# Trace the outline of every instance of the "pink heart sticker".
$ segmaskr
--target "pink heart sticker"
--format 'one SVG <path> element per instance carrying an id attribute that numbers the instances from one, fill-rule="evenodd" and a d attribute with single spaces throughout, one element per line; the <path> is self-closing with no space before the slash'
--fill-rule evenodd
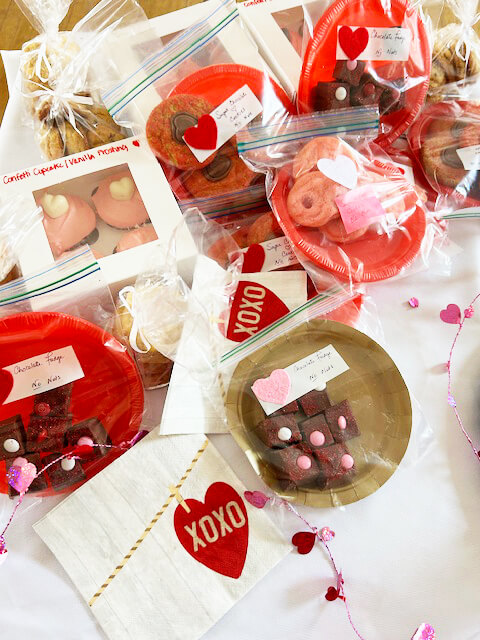
<path id="1" fill-rule="evenodd" d="M 283 369 L 277 369 L 272 372 L 268 378 L 260 379 L 256 380 L 252 386 L 252 390 L 259 400 L 272 403 L 272 404 L 283 405 L 287 400 L 291 385 L 291 382 L 288 373 Z"/>
<path id="2" fill-rule="evenodd" d="M 461 312 L 459 307 L 455 304 L 449 304 L 445 309 L 441 310 L 440 315 L 441 320 L 446 323 L 453 324 L 459 324 L 461 321 Z"/>
<path id="3" fill-rule="evenodd" d="M 317 161 L 317 169 L 328 178 L 349 189 L 353 189 L 356 187 L 358 178 L 356 165 L 352 159 L 344 155 L 339 155 L 333 160 L 326 158 L 322 158 Z"/>
<path id="4" fill-rule="evenodd" d="M 18 457 L 13 462 L 8 471 L 7 476 L 8 484 L 14 488 L 18 493 L 22 494 L 26 492 L 35 478 L 37 474 L 36 466 L 24 458 Z"/>

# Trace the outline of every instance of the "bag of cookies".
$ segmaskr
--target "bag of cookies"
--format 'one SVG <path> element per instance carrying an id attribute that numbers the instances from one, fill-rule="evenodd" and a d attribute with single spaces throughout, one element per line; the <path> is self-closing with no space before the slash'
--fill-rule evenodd
<path id="1" fill-rule="evenodd" d="M 20 273 L 17 263 L 16 254 L 18 249 L 32 229 L 41 222 L 42 218 L 41 209 L 33 207 L 31 203 L 26 198 L 20 197 L 16 197 L 0 203 L 0 286 L 19 277 Z"/>
<path id="2" fill-rule="evenodd" d="M 432 63 L 428 93 L 428 101 L 435 102 L 451 99 L 478 99 L 480 95 L 478 88 L 478 75 L 480 71 L 480 39 L 474 28 L 480 18 L 477 0 L 445 0 L 442 13 L 448 16 L 449 23 L 433 32 Z"/>
<path id="3" fill-rule="evenodd" d="M 25 102 L 25 122 L 35 130 L 35 134 L 43 154 L 49 161 L 125 138 L 127 133 L 113 121 L 101 100 L 99 90 L 101 83 L 93 62 L 99 48 L 113 30 L 147 18 L 134 0 L 102 0 L 69 32 L 59 32 L 59 26 L 69 9 L 70 1 L 60 1 L 18 0 L 18 4 L 32 24 L 39 32 L 39 36 L 23 45 L 20 64 L 21 91 Z"/>
<path id="4" fill-rule="evenodd" d="M 145 131 L 150 146 L 160 162 L 176 195 L 180 200 L 211 197 L 243 190 L 260 178 L 240 160 L 236 149 L 235 134 L 250 123 L 265 124 L 283 119 L 294 109 L 285 92 L 276 81 L 241 22 L 234 0 L 212 0 L 208 5 L 208 15 L 171 40 L 164 46 L 159 42 L 157 51 L 151 54 L 134 73 L 128 73 L 122 68 L 116 69 L 120 80 L 102 95 L 112 117 L 121 125 L 132 127 L 137 131 Z"/>
<path id="5" fill-rule="evenodd" d="M 283 125 L 248 129 L 237 136 L 239 153 L 253 169 L 267 174 L 267 194 L 277 221 L 293 245 L 298 257 L 310 272 L 326 271 L 346 282 L 374 282 L 405 274 L 417 257 L 426 262 L 431 247 L 429 227 L 434 224 L 427 214 L 421 196 L 400 170 L 373 140 L 378 132 L 378 110 L 365 108 L 293 117 Z"/>

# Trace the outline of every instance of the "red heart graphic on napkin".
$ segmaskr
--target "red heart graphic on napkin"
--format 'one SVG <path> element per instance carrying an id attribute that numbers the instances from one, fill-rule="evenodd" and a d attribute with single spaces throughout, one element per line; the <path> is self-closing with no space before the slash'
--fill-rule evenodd
<path id="1" fill-rule="evenodd" d="M 292 544 L 297 547 L 298 554 L 308 554 L 312 549 L 314 545 L 316 537 L 313 532 L 297 532 L 292 538 Z"/>
<path id="2" fill-rule="evenodd" d="M 349 26 L 342 26 L 338 33 L 339 44 L 346 55 L 350 60 L 356 59 L 365 49 L 369 40 L 369 35 L 368 30 L 364 27 L 360 27 L 353 31 Z"/>
<path id="3" fill-rule="evenodd" d="M 440 319 L 446 323 L 457 324 L 461 322 L 461 312 L 459 307 L 455 304 L 450 304 L 440 312 Z"/>
<path id="4" fill-rule="evenodd" d="M 244 254 L 244 258 L 242 268 L 242 273 L 256 273 L 260 272 L 263 266 L 265 259 L 265 251 L 263 247 L 259 244 L 252 244 L 247 250 Z"/>
<path id="5" fill-rule="evenodd" d="M 209 487 L 205 495 L 205 499 L 203 503 L 195 499 L 186 499 L 185 502 L 190 509 L 190 513 L 181 505 L 177 506 L 174 516 L 174 526 L 178 539 L 187 552 L 196 560 L 210 569 L 223 575 L 237 579 L 241 574 L 245 563 L 248 545 L 248 517 L 245 505 L 240 495 L 229 485 L 223 482 L 216 482 Z"/>
<path id="6" fill-rule="evenodd" d="M 217 125 L 214 119 L 211 115 L 207 114 L 200 117 L 196 126 L 193 126 L 186 129 L 184 133 L 184 139 L 187 144 L 196 149 L 205 150 L 215 150 L 217 142 Z"/>
<path id="7" fill-rule="evenodd" d="M 287 305 L 276 295 L 265 286 L 249 281 L 240 281 L 232 302 L 226 338 L 236 342 L 241 342 L 282 317 L 290 311 Z"/>

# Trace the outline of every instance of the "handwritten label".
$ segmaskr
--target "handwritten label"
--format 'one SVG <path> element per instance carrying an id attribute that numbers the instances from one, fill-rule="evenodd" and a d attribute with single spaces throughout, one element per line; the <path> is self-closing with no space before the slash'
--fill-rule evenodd
<path id="1" fill-rule="evenodd" d="M 409 59 L 411 36 L 411 30 L 403 28 L 384 28 L 366 27 L 369 34 L 369 39 L 366 47 L 358 56 L 357 60 L 397 61 L 406 61 Z M 337 35 L 337 49 L 336 56 L 337 60 L 347 60 L 348 58 L 339 43 Z M 349 25 L 353 32 L 359 27 Z M 344 25 L 340 25 L 338 29 Z"/>
<path id="2" fill-rule="evenodd" d="M 456 150 L 459 157 L 463 165 L 465 170 L 478 170 L 480 167 L 480 145 L 474 145 L 467 147 L 461 148 Z"/>
<path id="3" fill-rule="evenodd" d="M 219 148 L 239 131 L 251 122 L 255 117 L 261 113 L 263 109 L 262 105 L 248 85 L 245 84 L 220 105 L 213 110 L 210 114 L 213 118 L 217 126 L 217 142 L 215 150 Z M 189 145 L 188 146 L 199 162 L 203 162 L 214 153 L 214 150 L 207 150 L 197 149 Z"/>
<path id="4" fill-rule="evenodd" d="M 280 405 L 258 400 L 266 414 L 269 415 L 286 405 L 301 397 L 318 386 L 321 386 L 336 377 L 349 370 L 348 365 L 332 345 L 329 345 L 285 368 L 291 383 L 290 389 L 284 403 Z"/>
<path id="5" fill-rule="evenodd" d="M 3 369 L 11 374 L 13 379 L 13 386 L 4 404 L 19 400 L 50 390 L 54 389 L 84 377 L 83 371 L 72 346 L 69 346 L 42 354 L 8 366 Z"/>
<path id="6" fill-rule="evenodd" d="M 261 270 L 263 272 L 274 271 L 274 270 L 290 266 L 298 263 L 298 260 L 291 244 L 287 237 L 284 236 L 265 241 L 259 244 L 264 249 L 265 257 Z M 245 253 L 248 251 L 248 247 L 241 250 L 241 253 Z M 232 257 L 239 254 L 234 252 L 229 255 Z"/>
<path id="7" fill-rule="evenodd" d="M 373 222 L 386 215 L 386 213 L 378 199 L 368 185 L 357 189 L 353 189 L 342 196 L 337 197 L 335 201 L 338 207 L 345 229 L 347 233 L 351 233 L 362 228 L 367 227 Z"/>

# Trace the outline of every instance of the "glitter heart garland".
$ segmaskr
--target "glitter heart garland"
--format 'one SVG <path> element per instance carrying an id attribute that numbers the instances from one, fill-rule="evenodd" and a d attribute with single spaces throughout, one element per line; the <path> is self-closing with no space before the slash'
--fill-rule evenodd
<path id="1" fill-rule="evenodd" d="M 260 491 L 246 491 L 244 494 L 245 499 L 252 505 L 258 508 L 263 508 L 268 504 L 285 508 L 302 521 L 311 531 L 315 538 L 312 547 L 314 546 L 314 542 L 319 541 L 323 546 L 326 551 L 334 571 L 336 584 L 329 587 L 325 595 L 327 601 L 332 602 L 338 599 L 342 601 L 344 605 L 349 623 L 352 629 L 359 640 L 366 640 L 366 638 L 360 634 L 353 621 L 347 600 L 344 587 L 345 582 L 341 571 L 339 571 L 328 543 L 332 541 L 336 533 L 326 526 L 320 529 L 313 526 L 288 502 L 284 499 L 273 496 L 268 496 Z M 422 623 L 416 630 L 409 640 L 437 640 L 434 629 L 429 623 Z M 312 535 L 309 532 L 297 532 L 292 539 L 292 543 L 297 546 L 297 551 L 302 554 L 311 551 L 300 550 L 298 542 L 304 540 L 306 534 Z"/>

